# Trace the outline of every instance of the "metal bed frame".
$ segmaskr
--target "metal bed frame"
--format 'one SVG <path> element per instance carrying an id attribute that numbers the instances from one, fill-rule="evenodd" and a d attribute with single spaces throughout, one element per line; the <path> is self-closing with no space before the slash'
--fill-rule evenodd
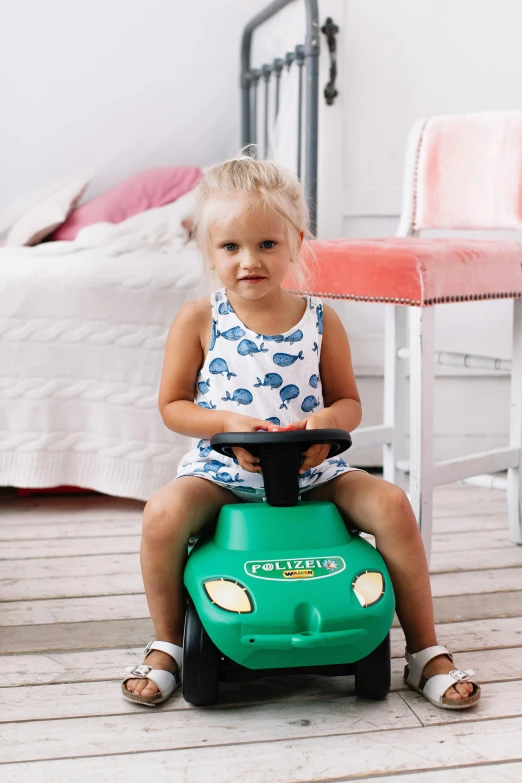
<path id="1" fill-rule="evenodd" d="M 316 232 L 317 210 L 318 127 L 319 66 L 320 38 L 318 0 L 304 0 L 306 8 L 306 35 L 304 44 L 298 44 L 293 52 L 289 52 L 282 58 L 277 58 L 271 63 L 266 63 L 257 68 L 251 68 L 251 46 L 253 32 L 265 22 L 295 0 L 275 0 L 253 18 L 244 28 L 241 47 L 241 71 L 240 82 L 242 97 L 241 124 L 241 137 L 243 146 L 258 144 L 257 133 L 257 93 L 260 80 L 264 80 L 264 150 L 268 149 L 269 137 L 268 116 L 270 81 L 273 73 L 275 80 L 275 116 L 277 117 L 279 107 L 281 74 L 285 65 L 289 69 L 293 67 L 299 67 L 298 131 L 297 175 L 301 179 L 301 163 L 303 139 L 303 68 L 305 65 L 306 81 L 304 134 L 305 155 L 304 174 L 305 192 L 310 214 L 310 230 L 313 236 Z"/>

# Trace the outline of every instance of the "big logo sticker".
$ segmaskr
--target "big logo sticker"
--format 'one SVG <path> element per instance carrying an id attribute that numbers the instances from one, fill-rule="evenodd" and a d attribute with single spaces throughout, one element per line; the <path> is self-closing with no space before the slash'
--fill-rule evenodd
<path id="1" fill-rule="evenodd" d="M 244 564 L 245 572 L 250 576 L 262 579 L 289 581 L 304 579 L 316 579 L 329 577 L 341 573 L 346 567 L 345 561 L 339 555 L 329 557 L 311 557 L 296 559 L 249 561 Z"/>

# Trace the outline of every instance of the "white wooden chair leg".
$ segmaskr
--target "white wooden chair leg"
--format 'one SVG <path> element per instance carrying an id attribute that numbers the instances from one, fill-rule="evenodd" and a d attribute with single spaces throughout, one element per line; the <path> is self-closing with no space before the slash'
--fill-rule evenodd
<path id="1" fill-rule="evenodd" d="M 384 373 L 384 424 L 393 427 L 392 442 L 383 446 L 383 478 L 406 489 L 407 484 L 407 477 L 405 473 L 397 469 L 397 462 L 407 457 L 406 438 L 408 407 L 407 362 L 398 358 L 397 352 L 400 347 L 406 346 L 408 330 L 408 306 L 385 305 Z"/>
<path id="2" fill-rule="evenodd" d="M 521 449 L 522 445 L 522 299 L 514 299 L 512 363 L 511 374 L 510 417 L 510 446 Z M 518 467 L 508 469 L 508 514 L 510 538 L 515 544 L 522 544 L 522 464 L 520 459 Z"/>
<path id="3" fill-rule="evenodd" d="M 433 493 L 433 422 L 434 400 L 434 369 L 433 365 L 434 343 L 434 307 L 410 307 L 410 314 L 410 500 L 419 525 L 428 561 L 430 556 L 431 548 Z"/>

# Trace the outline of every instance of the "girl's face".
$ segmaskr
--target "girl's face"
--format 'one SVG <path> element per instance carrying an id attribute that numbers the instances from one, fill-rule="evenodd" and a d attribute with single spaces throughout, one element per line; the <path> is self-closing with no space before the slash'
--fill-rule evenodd
<path id="1" fill-rule="evenodd" d="M 247 299 L 260 299 L 280 286 L 287 273 L 291 260 L 291 247 L 286 227 L 275 213 L 267 209 L 252 212 L 245 208 L 245 195 L 226 197 L 226 203 L 222 207 L 228 217 L 224 224 L 217 219 L 210 229 L 209 243 L 210 259 L 221 282 L 226 288 Z"/>

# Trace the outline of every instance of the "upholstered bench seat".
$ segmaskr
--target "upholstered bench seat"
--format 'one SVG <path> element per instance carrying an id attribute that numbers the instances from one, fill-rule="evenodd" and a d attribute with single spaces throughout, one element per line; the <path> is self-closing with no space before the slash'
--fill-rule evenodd
<path id="1" fill-rule="evenodd" d="M 338 298 L 419 306 L 427 306 L 440 303 L 501 298 L 516 298 L 522 296 L 522 244 L 512 241 L 414 238 L 415 237 L 379 239 L 340 239 L 312 242 L 317 258 L 317 268 L 313 274 L 309 293 L 325 298 Z"/>

